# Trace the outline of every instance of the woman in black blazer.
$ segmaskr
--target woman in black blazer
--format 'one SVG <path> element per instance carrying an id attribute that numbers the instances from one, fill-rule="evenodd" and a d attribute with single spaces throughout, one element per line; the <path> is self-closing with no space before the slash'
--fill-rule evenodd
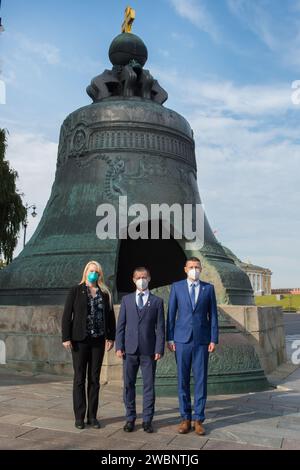
<path id="1" fill-rule="evenodd" d="M 87 413 L 87 423 L 96 428 L 100 428 L 100 424 L 97 418 L 100 384 L 100 374 L 105 350 L 109 351 L 113 348 L 115 337 L 115 318 L 111 294 L 104 282 L 103 272 L 100 263 L 91 260 L 84 268 L 82 279 L 79 285 L 72 286 L 67 296 L 62 319 L 62 340 L 64 348 L 72 353 L 74 373 L 73 392 L 73 405 L 75 417 L 75 426 L 80 429 L 84 429 L 84 420 Z M 88 378 L 87 395 L 88 407 L 86 414 L 86 375 L 88 371 Z"/>

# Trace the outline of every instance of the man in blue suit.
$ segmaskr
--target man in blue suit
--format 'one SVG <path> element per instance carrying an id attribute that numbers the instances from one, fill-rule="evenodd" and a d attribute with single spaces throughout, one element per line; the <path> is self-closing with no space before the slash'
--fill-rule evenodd
<path id="1" fill-rule="evenodd" d="M 165 328 L 163 300 L 149 292 L 148 285 L 150 281 L 150 273 L 145 267 L 135 268 L 133 275 L 133 281 L 136 286 L 136 291 L 123 297 L 117 324 L 116 337 L 116 355 L 123 359 L 124 401 L 126 409 L 126 423 L 124 427 L 124 432 L 133 432 L 135 425 L 136 415 L 135 388 L 137 373 L 140 366 L 143 380 L 143 428 L 145 432 L 153 433 L 152 420 L 154 414 L 155 396 L 155 379 L 156 363 L 163 356 L 165 340 Z"/>
<path id="2" fill-rule="evenodd" d="M 167 320 L 167 334 L 168 348 L 175 353 L 178 376 L 179 407 L 182 420 L 178 430 L 180 434 L 187 434 L 191 429 L 192 411 L 190 389 L 190 379 L 191 369 L 193 370 L 194 384 L 194 412 L 193 416 L 195 431 L 198 435 L 204 435 L 205 431 L 202 423 L 205 419 L 205 407 L 207 395 L 207 374 L 209 353 L 213 352 L 218 341 L 218 324 L 217 307 L 214 286 L 200 280 L 201 264 L 199 258 L 191 257 L 186 262 L 184 270 L 187 275 L 187 279 L 174 283 L 171 288 Z"/>

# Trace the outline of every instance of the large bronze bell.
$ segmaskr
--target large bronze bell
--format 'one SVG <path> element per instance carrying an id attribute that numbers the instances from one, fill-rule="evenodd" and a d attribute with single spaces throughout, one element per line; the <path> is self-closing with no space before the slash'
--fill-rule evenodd
<path id="1" fill-rule="evenodd" d="M 100 218 L 96 214 L 98 205 L 110 203 L 118 211 L 120 198 L 127 196 L 128 207 L 136 203 L 144 204 L 150 211 L 150 204 L 188 204 L 195 205 L 201 203 L 197 185 L 197 173 L 193 133 L 187 121 L 179 114 L 163 106 L 168 94 L 143 66 L 147 59 L 147 48 L 140 38 L 130 33 L 123 33 L 116 37 L 111 44 L 109 54 L 114 67 L 94 78 L 86 90 L 94 102 L 75 111 L 66 118 L 61 128 L 56 173 L 51 195 L 37 229 L 19 256 L 5 269 L 0 272 L 0 304 L 28 305 L 43 304 L 63 304 L 68 288 L 80 280 L 83 267 L 89 259 L 97 259 L 103 266 L 106 280 L 114 293 L 114 299 L 117 303 L 123 293 L 132 290 L 131 277 L 133 268 L 138 265 L 147 265 L 152 273 L 152 288 L 160 288 L 182 278 L 184 261 L 187 256 L 196 255 L 201 258 L 203 266 L 203 279 L 214 282 L 219 303 L 242 304 L 253 304 L 253 294 L 248 277 L 226 253 L 213 234 L 205 216 L 204 221 L 204 244 L 200 250 L 186 251 L 186 240 L 166 239 L 99 239 L 95 231 Z"/>
<path id="2" fill-rule="evenodd" d="M 159 238 L 137 239 L 127 236 L 127 221 L 118 221 L 116 238 L 101 239 L 99 232 L 99 207 L 108 204 L 119 214 L 120 201 L 131 207 L 136 203 L 143 204 L 150 214 L 152 204 L 177 204 L 182 208 L 186 203 L 194 207 L 201 202 L 197 185 L 197 172 L 193 134 L 189 124 L 181 115 L 163 106 L 168 94 L 144 67 L 148 55 L 146 46 L 140 38 L 126 31 L 113 40 L 109 52 L 113 67 L 93 79 L 86 90 L 93 103 L 70 113 L 61 126 L 56 173 L 51 195 L 37 229 L 19 256 L 7 267 L 0 272 L 0 305 L 36 305 L 63 304 L 69 287 L 80 281 L 83 268 L 89 260 L 97 260 L 103 265 L 106 282 L 113 292 L 115 304 L 119 302 L 122 295 L 133 290 L 131 279 L 133 268 L 140 265 L 149 267 L 152 277 L 150 288 L 167 300 L 170 284 L 185 277 L 183 267 L 187 256 L 199 256 L 203 265 L 202 278 L 215 284 L 218 304 L 254 305 L 253 292 L 248 277 L 227 253 L 214 235 L 205 216 L 203 246 L 198 249 L 187 249 L 187 240 L 183 238 L 163 238 L 164 217 L 157 217 Z M 209 387 L 215 392 L 234 392 L 264 389 L 267 384 L 255 350 L 225 317 L 221 315 L 221 345 L 210 364 Z M 162 393 L 177 393 L 175 363 L 169 352 L 157 368 L 157 389 Z M 152 219 L 146 216 L 137 228 L 151 229 Z"/>

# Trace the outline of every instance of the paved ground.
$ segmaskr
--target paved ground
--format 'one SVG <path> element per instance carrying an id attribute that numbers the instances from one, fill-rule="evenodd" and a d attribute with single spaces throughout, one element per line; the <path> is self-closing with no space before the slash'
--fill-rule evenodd
<path id="1" fill-rule="evenodd" d="M 198 437 L 192 432 L 184 437 L 177 434 L 178 418 L 178 404 L 176 398 L 157 398 L 156 414 L 154 422 L 155 433 L 151 435 L 145 434 L 141 428 L 141 416 L 137 422 L 137 430 L 131 434 L 124 433 L 122 429 L 124 422 L 123 413 L 122 392 L 119 386 L 102 386 L 99 414 L 102 426 L 100 430 L 87 428 L 81 432 L 74 427 L 71 396 L 72 390 L 72 383 L 70 379 L 53 376 L 40 375 L 36 376 L 15 372 L 0 366 L 0 449 L 77 449 L 118 450 L 141 449 L 148 450 L 225 449 L 300 449 L 300 368 L 296 369 L 290 364 L 279 369 L 270 379 L 278 388 L 267 392 L 238 395 L 210 396 L 207 404 L 206 437 Z M 290 361 L 292 342 L 296 339 L 300 339 L 300 315 L 285 314 L 285 321 L 287 336 L 287 354 Z M 138 409 L 141 410 L 141 401 L 138 397 Z"/>
<path id="2" fill-rule="evenodd" d="M 124 433 L 122 427 L 124 423 L 121 393 L 120 387 L 102 386 L 99 416 L 103 427 L 99 430 L 88 428 L 81 431 L 74 427 L 71 396 L 72 386 L 71 380 L 58 377 L 41 375 L 33 376 L 17 373 L 2 367 L 0 371 L 0 449 L 99 449 L 112 450 L 143 449 L 147 450 L 224 449 L 300 449 L 300 368 L 295 371 L 276 389 L 270 391 L 240 395 L 210 396 L 207 407 L 206 436 L 201 438 L 193 433 L 183 436 L 177 435 L 178 411 L 176 398 L 158 398 L 154 424 L 156 432 L 149 436 L 141 428 L 141 417 L 137 422 L 137 430 L 131 434 Z M 279 382 L 281 373 L 272 377 Z M 138 398 L 138 410 L 142 408 Z M 289 370 L 285 367 L 284 374 Z"/>

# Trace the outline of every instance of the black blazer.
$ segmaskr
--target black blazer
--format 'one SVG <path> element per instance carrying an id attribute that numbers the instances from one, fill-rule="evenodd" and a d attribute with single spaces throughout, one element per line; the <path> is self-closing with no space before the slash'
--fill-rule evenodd
<path id="1" fill-rule="evenodd" d="M 63 342 L 71 340 L 76 341 L 83 341 L 87 335 L 86 329 L 88 305 L 87 290 L 87 286 L 83 284 L 72 286 L 69 292 L 66 300 L 62 320 L 62 340 Z M 102 291 L 104 308 L 104 317 L 105 339 L 115 341 L 115 333 L 116 327 L 115 316 L 113 306 L 110 306 L 108 294 Z"/>

